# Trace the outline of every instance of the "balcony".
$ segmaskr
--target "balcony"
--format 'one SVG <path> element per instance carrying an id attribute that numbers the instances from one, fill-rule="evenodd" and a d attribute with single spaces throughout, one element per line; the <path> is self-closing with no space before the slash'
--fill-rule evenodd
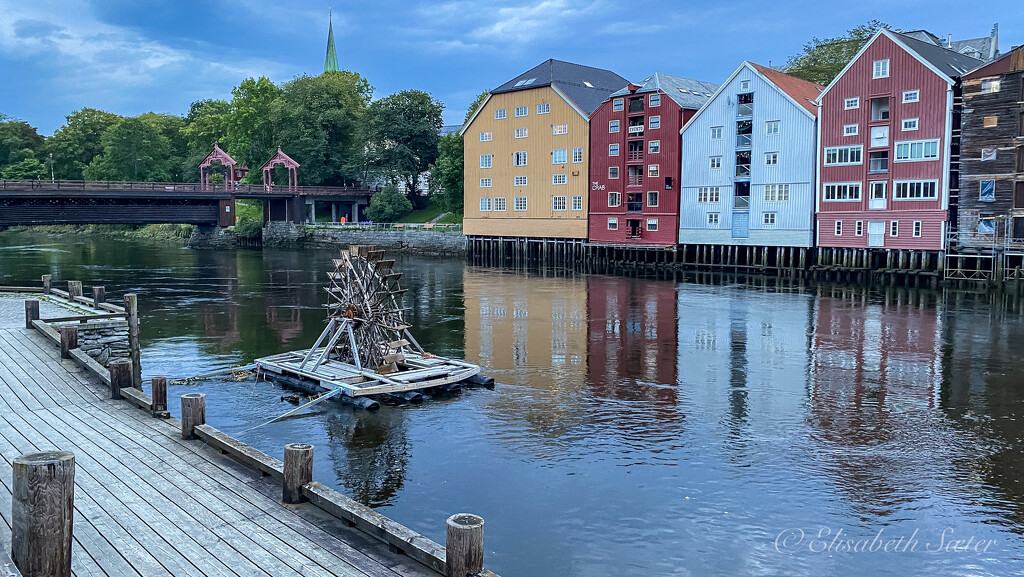
<path id="1" fill-rule="evenodd" d="M 626 205 L 627 212 L 634 213 L 642 212 L 643 208 L 643 193 L 628 193 Z"/>
<path id="2" fill-rule="evenodd" d="M 739 178 L 749 178 L 751 174 L 749 164 L 736 164 L 735 176 Z"/>
<path id="3" fill-rule="evenodd" d="M 643 150 L 630 150 L 627 154 L 627 160 L 632 161 L 642 161 L 644 158 L 644 154 Z"/>
<path id="4" fill-rule="evenodd" d="M 628 175 L 628 186 L 643 186 L 643 175 Z"/>
<path id="5" fill-rule="evenodd" d="M 749 210 L 749 196 L 734 196 L 734 210 Z"/>
<path id="6" fill-rule="evenodd" d="M 752 138 L 750 134 L 737 134 L 737 139 L 736 144 L 737 148 L 751 148 Z"/>

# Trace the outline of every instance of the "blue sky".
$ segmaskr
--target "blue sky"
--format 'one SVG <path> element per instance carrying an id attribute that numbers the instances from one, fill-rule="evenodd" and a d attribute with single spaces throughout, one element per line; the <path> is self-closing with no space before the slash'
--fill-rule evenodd
<path id="1" fill-rule="evenodd" d="M 426 90 L 446 104 L 446 123 L 461 124 L 465 109 L 477 93 L 497 85 L 550 57 L 610 69 L 634 81 L 656 71 L 720 83 L 744 58 L 763 64 L 781 64 L 813 36 L 833 36 L 875 17 L 897 28 L 924 29 L 956 39 L 987 35 L 993 23 L 1000 22 L 1000 49 L 1024 43 L 1024 1 L 992 0 L 975 4 L 961 0 L 816 2 L 798 0 L 709 2 L 634 0 L 469 0 L 333 2 L 335 32 L 340 66 L 361 73 L 375 88 L 375 98 L 408 88 Z M 134 1 L 98 1 L 0 0 L 0 112 L 29 121 L 49 136 L 71 111 L 88 105 L 128 116 L 148 111 L 184 114 L 193 100 L 230 97 L 230 89 L 245 77 L 264 75 L 276 82 L 323 71 L 329 1 L 247 0 L 142 2 Z"/>

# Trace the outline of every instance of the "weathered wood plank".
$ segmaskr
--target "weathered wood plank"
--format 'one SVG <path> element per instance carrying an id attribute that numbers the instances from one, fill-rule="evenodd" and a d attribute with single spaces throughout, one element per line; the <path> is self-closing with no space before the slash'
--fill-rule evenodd
<path id="1" fill-rule="evenodd" d="M 276 481 L 283 482 L 284 478 L 284 465 L 283 461 L 270 456 L 249 446 L 231 437 L 208 425 L 199 425 L 194 428 L 195 435 L 209 445 L 216 448 L 236 460 L 272 478 Z"/>

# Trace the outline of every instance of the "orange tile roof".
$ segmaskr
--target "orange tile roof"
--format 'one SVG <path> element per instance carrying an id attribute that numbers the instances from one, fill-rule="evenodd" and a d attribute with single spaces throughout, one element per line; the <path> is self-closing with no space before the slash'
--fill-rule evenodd
<path id="1" fill-rule="evenodd" d="M 806 109 L 813 115 L 817 115 L 817 108 L 813 101 L 817 99 L 820 93 L 825 87 L 751 62 L 750 64 L 759 72 Z"/>

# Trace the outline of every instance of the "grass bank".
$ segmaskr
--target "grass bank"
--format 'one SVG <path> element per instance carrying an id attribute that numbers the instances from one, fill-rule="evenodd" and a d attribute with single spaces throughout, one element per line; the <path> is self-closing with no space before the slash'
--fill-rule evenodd
<path id="1" fill-rule="evenodd" d="M 91 224 L 89 225 L 56 225 L 34 226 L 12 226 L 4 229 L 13 232 L 26 232 L 58 236 L 63 235 L 85 235 L 136 240 L 175 241 L 186 243 L 192 235 L 193 226 L 186 224 L 117 225 L 103 225 Z"/>

